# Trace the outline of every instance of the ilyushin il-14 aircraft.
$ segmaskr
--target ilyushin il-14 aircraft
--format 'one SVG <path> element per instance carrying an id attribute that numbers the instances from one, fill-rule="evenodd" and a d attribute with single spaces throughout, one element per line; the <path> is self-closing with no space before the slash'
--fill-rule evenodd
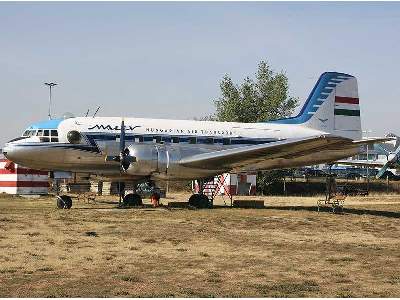
<path id="1" fill-rule="evenodd" d="M 109 117 L 77 117 L 65 119 L 55 119 L 33 124 L 23 132 L 22 136 L 7 143 L 3 149 L 4 155 L 11 160 L 29 168 L 52 171 L 63 171 L 88 173 L 113 180 L 135 182 L 151 181 L 155 184 L 161 180 L 182 180 L 208 178 L 226 172 L 245 172 L 289 168 L 332 162 L 358 154 L 361 145 L 388 140 L 387 138 L 362 139 L 360 112 L 357 81 L 355 77 L 347 74 L 335 72 L 326 72 L 321 75 L 300 112 L 297 116 L 267 122 L 249 123 L 156 119 Z M 201 203 L 208 202 L 208 198 L 201 194 L 195 194 L 189 199 L 189 203 Z M 137 194 L 127 194 L 123 200 L 139 203 L 141 199 Z M 68 201 L 68 208 L 72 206 L 72 201 L 66 197 Z"/>

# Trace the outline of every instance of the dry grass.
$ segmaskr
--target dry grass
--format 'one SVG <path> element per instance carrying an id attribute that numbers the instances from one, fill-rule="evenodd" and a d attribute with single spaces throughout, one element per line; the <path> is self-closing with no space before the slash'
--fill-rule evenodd
<path id="1" fill-rule="evenodd" d="M 133 297 L 137 296 L 160 297 L 180 296 L 185 297 L 238 296 L 257 297 L 400 297 L 400 241 L 400 196 L 350 198 L 346 212 L 340 215 L 315 211 L 316 198 L 265 197 L 267 209 L 241 209 L 219 208 L 211 210 L 167 209 L 117 209 L 116 204 L 105 198 L 99 204 L 74 203 L 72 210 L 58 210 L 54 208 L 54 201 L 48 198 L 30 199 L 0 197 L 0 297 Z M 174 200 L 185 200 L 187 195 L 174 195 Z"/>

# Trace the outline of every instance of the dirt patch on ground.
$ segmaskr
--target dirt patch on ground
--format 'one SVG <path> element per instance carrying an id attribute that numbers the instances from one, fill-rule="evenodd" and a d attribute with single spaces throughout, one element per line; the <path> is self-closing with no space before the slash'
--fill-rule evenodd
<path id="1" fill-rule="evenodd" d="M 71 210 L 56 210 L 53 199 L 0 198 L 0 297 L 167 297 L 171 296 L 196 297 L 400 297 L 399 247 L 400 229 L 400 197 L 395 196 L 383 197 L 349 198 L 344 214 L 331 214 L 329 210 L 317 213 L 315 207 L 317 198 L 285 197 L 253 197 L 249 199 L 264 199 L 267 209 L 243 209 L 221 208 L 210 210 L 166 209 L 118 209 L 116 199 L 103 198 L 97 204 L 75 203 Z M 184 201 L 188 195 L 176 194 L 165 200 Z M 223 204 L 224 199 L 218 199 L 217 204 Z"/>

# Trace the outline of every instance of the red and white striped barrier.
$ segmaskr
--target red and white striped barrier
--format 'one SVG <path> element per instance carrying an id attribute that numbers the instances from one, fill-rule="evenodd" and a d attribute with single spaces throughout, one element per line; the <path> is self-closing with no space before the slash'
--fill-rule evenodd
<path id="1" fill-rule="evenodd" d="M 256 195 L 256 174 L 246 173 L 241 173 L 237 174 L 233 173 L 227 173 L 220 176 L 220 182 L 224 182 L 223 186 L 221 185 L 219 189 L 219 194 L 226 194 L 226 189 L 232 195 Z M 222 176 L 225 176 L 225 181 L 224 179 Z"/>
<path id="2" fill-rule="evenodd" d="M 48 172 L 35 170 L 22 167 L 18 165 L 7 159 L 2 158 L 4 159 L 0 159 L 0 193 L 15 194 L 27 195 L 48 194 L 49 183 L 48 180 Z"/>
<path id="3" fill-rule="evenodd" d="M 241 173 L 237 174 L 233 173 L 225 173 L 221 175 L 215 176 L 213 180 L 204 183 L 204 188 L 203 193 L 207 195 L 212 195 L 215 189 L 216 195 L 222 195 L 226 194 L 235 195 L 256 195 L 256 174 L 250 173 Z M 199 186 L 197 181 L 192 181 L 192 188 L 194 192 L 199 192 Z"/>

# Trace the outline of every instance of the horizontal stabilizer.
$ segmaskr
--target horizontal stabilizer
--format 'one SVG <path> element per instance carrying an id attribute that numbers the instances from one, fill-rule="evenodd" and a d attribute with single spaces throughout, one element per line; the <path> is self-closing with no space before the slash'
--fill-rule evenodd
<path id="1" fill-rule="evenodd" d="M 364 160 L 339 160 L 334 163 L 345 165 L 353 166 L 370 167 L 381 167 L 386 163 L 382 161 L 378 161 L 368 160 L 370 161 Z"/>
<path id="2" fill-rule="evenodd" d="M 353 144 L 362 145 L 371 145 L 377 143 L 382 143 L 394 140 L 397 138 L 389 137 L 383 137 L 381 138 L 371 138 L 359 140 L 353 141 Z"/>

